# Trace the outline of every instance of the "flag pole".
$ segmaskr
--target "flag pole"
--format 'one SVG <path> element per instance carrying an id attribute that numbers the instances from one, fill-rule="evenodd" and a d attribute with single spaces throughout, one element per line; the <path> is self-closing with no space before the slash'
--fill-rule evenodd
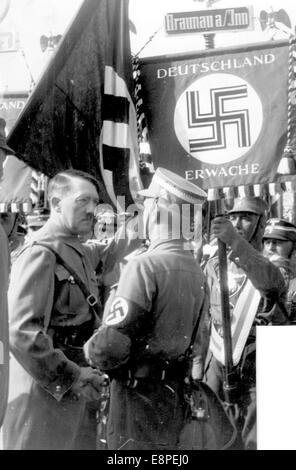
<path id="1" fill-rule="evenodd" d="M 225 361 L 223 387 L 227 402 L 231 403 L 232 395 L 231 391 L 233 387 L 231 379 L 233 376 L 233 354 L 232 347 L 231 324 L 230 318 L 229 297 L 227 266 L 227 257 L 226 244 L 218 239 L 218 251 L 220 287 L 222 321 L 222 325 Z M 206 49 L 215 49 L 215 34 L 204 34 Z M 221 199 L 215 199 L 215 209 L 216 217 L 220 215 L 224 215 L 224 210 Z"/>
<path id="2" fill-rule="evenodd" d="M 227 264 L 227 252 L 225 243 L 218 239 L 218 251 L 220 287 L 221 310 L 222 318 L 222 323 L 225 365 L 224 369 L 223 386 L 224 391 L 227 403 L 230 404 L 234 404 L 236 399 L 236 393 L 238 386 L 237 376 L 234 370 L 232 341 L 230 312 L 229 295 L 228 283 Z M 215 201 L 215 208 L 216 216 L 224 216 L 224 210 L 222 207 L 222 201 L 220 199 Z"/>

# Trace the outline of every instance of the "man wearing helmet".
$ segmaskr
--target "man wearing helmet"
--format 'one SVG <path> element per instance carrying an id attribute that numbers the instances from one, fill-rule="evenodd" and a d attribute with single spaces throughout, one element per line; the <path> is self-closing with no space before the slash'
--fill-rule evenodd
<path id="1" fill-rule="evenodd" d="M 256 449 L 256 370 L 255 366 L 256 356 L 255 333 L 255 324 L 268 323 L 286 324 L 286 318 L 282 310 L 273 308 L 278 303 L 282 304 L 282 299 L 285 293 L 285 282 L 278 268 L 260 253 L 262 249 L 262 238 L 266 221 L 266 214 L 267 206 L 263 200 L 257 197 L 246 197 L 235 200 L 233 207 L 228 213 L 228 217 L 218 216 L 212 222 L 212 234 L 225 243 L 229 250 L 228 257 L 228 279 L 233 355 L 233 361 L 238 378 L 237 397 L 236 401 L 238 414 L 236 424 L 241 442 L 239 446 L 246 449 Z M 205 380 L 223 401 L 228 401 L 223 388 L 224 376 L 224 353 L 218 257 L 215 256 L 208 261 L 205 270 L 211 294 L 210 302 L 211 330 L 210 352 L 206 369 Z M 265 313 L 261 315 L 262 303 Z"/>

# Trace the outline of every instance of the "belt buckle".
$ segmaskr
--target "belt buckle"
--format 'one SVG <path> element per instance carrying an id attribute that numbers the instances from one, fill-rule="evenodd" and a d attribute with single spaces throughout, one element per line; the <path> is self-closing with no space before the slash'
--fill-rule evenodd
<path id="1" fill-rule="evenodd" d="M 90 294 L 86 299 L 89 305 L 92 307 L 97 304 L 97 300 L 95 296 L 92 294 Z"/>

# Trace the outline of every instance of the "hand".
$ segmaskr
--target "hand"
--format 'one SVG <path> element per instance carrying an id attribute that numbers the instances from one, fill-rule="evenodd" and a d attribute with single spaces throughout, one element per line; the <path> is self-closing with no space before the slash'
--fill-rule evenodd
<path id="1" fill-rule="evenodd" d="M 72 392 L 79 397 L 83 397 L 87 401 L 100 400 L 102 388 L 106 385 L 106 381 L 108 377 L 106 374 L 102 374 L 99 370 L 88 367 L 82 367 L 80 370 L 80 374 L 78 378 L 71 388 Z"/>
<path id="2" fill-rule="evenodd" d="M 107 374 L 103 373 L 98 369 L 92 369 L 93 373 L 91 377 L 90 378 L 90 382 L 91 386 L 99 392 L 101 393 L 104 387 L 106 387 L 109 383 L 109 378 Z"/>
<path id="3" fill-rule="evenodd" d="M 231 246 L 235 239 L 236 240 L 239 236 L 239 235 L 231 223 L 226 217 L 222 216 L 219 216 L 214 218 L 211 224 L 211 229 L 214 236 L 218 238 L 223 242 L 226 244 Z"/>

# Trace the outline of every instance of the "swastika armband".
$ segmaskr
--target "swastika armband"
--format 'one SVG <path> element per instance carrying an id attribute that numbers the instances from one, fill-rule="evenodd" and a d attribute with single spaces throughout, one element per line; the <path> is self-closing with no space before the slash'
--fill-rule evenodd
<path id="1" fill-rule="evenodd" d="M 144 309 L 134 302 L 131 301 L 120 296 L 115 297 L 108 310 L 104 312 L 104 319 L 103 324 L 107 326 L 112 326 L 117 328 L 124 329 L 132 333 L 139 327 L 142 321 L 147 313 Z"/>
<path id="2" fill-rule="evenodd" d="M 115 328 L 106 326 L 102 326 L 97 331 L 84 345 L 84 352 L 88 362 L 94 367 L 98 367 L 99 369 L 107 371 L 115 369 L 126 363 L 128 361 L 130 353 L 131 341 L 127 335 Z"/>
<path id="3" fill-rule="evenodd" d="M 128 316 L 129 310 L 128 302 L 123 298 L 121 297 L 116 297 L 112 302 L 110 310 L 105 319 L 104 323 L 109 326 L 115 325 L 120 323 Z"/>

